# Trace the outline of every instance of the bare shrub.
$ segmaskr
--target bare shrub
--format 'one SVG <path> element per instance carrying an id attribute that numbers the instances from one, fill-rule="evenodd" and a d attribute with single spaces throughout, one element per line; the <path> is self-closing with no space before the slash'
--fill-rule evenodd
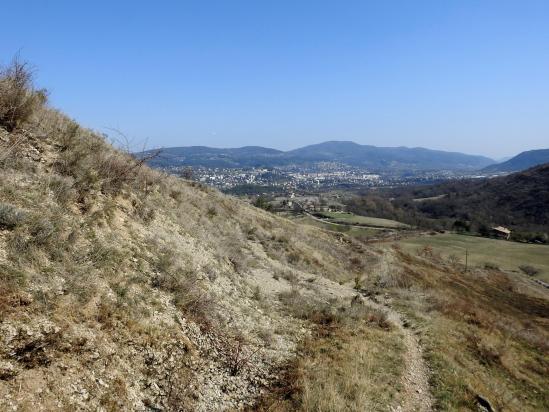
<path id="1" fill-rule="evenodd" d="M 364 270 L 364 265 L 363 260 L 357 257 L 352 257 L 349 262 L 350 262 L 351 269 L 356 272 L 360 272 L 360 271 Z"/>
<path id="2" fill-rule="evenodd" d="M 289 270 L 282 270 L 279 272 L 274 274 L 273 277 L 277 277 L 274 279 L 278 280 L 278 278 L 281 278 L 285 280 L 291 284 L 294 285 L 298 283 L 298 278 L 296 274 L 293 271 Z"/>
<path id="3" fill-rule="evenodd" d="M 26 277 L 25 273 L 10 266 L 4 264 L 0 264 L 0 321 L 2 320 L 3 316 L 17 306 L 19 302 L 17 292 L 23 287 L 26 282 Z"/>
<path id="4" fill-rule="evenodd" d="M 523 273 L 529 276 L 534 276 L 538 274 L 539 273 L 539 269 L 529 265 L 523 265 L 519 266 L 519 268 Z"/>
<path id="5" fill-rule="evenodd" d="M 460 263 L 460 259 L 457 255 L 453 254 L 451 254 L 448 256 L 448 260 L 450 264 L 451 265 L 455 267 L 456 266 Z"/>
<path id="6" fill-rule="evenodd" d="M 259 348 L 253 350 L 248 347 L 249 346 L 246 340 L 242 334 L 237 334 L 224 341 L 223 350 L 226 361 L 227 367 L 231 376 L 237 376 L 244 368 L 248 366 L 252 357 L 258 352 Z"/>
<path id="7" fill-rule="evenodd" d="M 73 189 L 74 181 L 71 177 L 65 177 L 57 175 L 53 175 L 48 178 L 46 183 L 48 187 L 51 191 L 54 198 L 59 204 L 63 205 L 67 205 L 71 202 L 75 200 L 77 195 L 75 190 Z"/>
<path id="8" fill-rule="evenodd" d="M 191 394 L 193 379 L 192 373 L 187 364 L 188 353 L 187 348 L 183 343 L 176 339 L 170 339 L 169 341 L 162 343 L 161 347 L 154 347 L 150 346 L 145 349 L 145 374 L 155 381 L 162 390 L 158 391 L 155 395 L 155 399 L 145 399 L 143 404 L 152 410 L 159 410 L 158 406 L 163 406 L 162 410 L 179 411 L 190 411 L 194 410 Z"/>
<path id="9" fill-rule="evenodd" d="M 503 354 L 501 348 L 498 348 L 490 344 L 476 334 L 471 333 L 467 336 L 467 340 L 470 348 L 475 354 L 481 363 L 485 365 L 496 365 L 501 363 L 501 359 Z"/>
<path id="10" fill-rule="evenodd" d="M 216 208 L 212 206 L 208 208 L 207 213 L 208 218 L 212 219 L 214 217 L 218 214 Z"/>
<path id="11" fill-rule="evenodd" d="M 252 298 L 257 301 L 260 302 L 263 300 L 263 295 L 259 286 L 257 284 L 253 290 L 252 297 Z"/>
<path id="12" fill-rule="evenodd" d="M 0 203 L 0 229 L 13 229 L 20 224 L 23 220 L 25 215 L 23 211 L 12 205 L 5 203 Z"/>
<path id="13" fill-rule="evenodd" d="M 423 247 L 418 249 L 417 254 L 419 256 L 427 258 L 432 258 L 433 256 L 433 248 L 429 245 L 427 245 Z"/>
<path id="14" fill-rule="evenodd" d="M 33 76 L 28 64 L 21 61 L 16 57 L 9 66 L 0 70 L 0 126 L 11 132 L 29 119 L 37 108 L 45 104 L 47 98 L 47 94 L 45 90 L 35 90 L 33 84 Z"/>
<path id="15" fill-rule="evenodd" d="M 496 264 L 492 262 L 487 262 L 484 264 L 484 268 L 488 270 L 499 270 L 499 266 Z"/>
<path id="16" fill-rule="evenodd" d="M 179 269 L 177 270 L 173 269 L 169 272 L 158 273 L 152 280 L 152 286 L 166 291 L 172 293 L 173 297 L 173 302 L 176 307 L 200 325 L 209 328 L 212 324 L 212 317 L 214 305 L 214 300 L 210 295 L 200 284 L 199 278 L 193 273 Z M 171 267 L 172 263 L 168 263 Z"/>
<path id="17" fill-rule="evenodd" d="M 266 346 L 271 346 L 274 342 L 274 336 L 273 332 L 269 329 L 265 328 L 260 330 L 257 333 L 258 337 L 264 342 Z"/>

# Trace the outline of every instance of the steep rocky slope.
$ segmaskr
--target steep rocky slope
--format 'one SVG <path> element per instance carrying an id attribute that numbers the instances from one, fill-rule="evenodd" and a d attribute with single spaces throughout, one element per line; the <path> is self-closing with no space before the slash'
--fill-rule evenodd
<path id="1" fill-rule="evenodd" d="M 363 274 L 366 266 L 378 258 L 358 242 L 312 228 L 299 226 L 200 185 L 165 176 L 107 145 L 101 138 L 54 111 L 42 107 L 25 126 L 10 133 L 0 128 L 0 270 L 2 293 L 0 299 L 0 407 L 3 411 L 40 405 L 45 410 L 69 409 L 170 409 L 223 410 L 251 404 L 277 378 L 276 369 L 293 356 L 298 343 L 309 334 L 311 322 L 289 310 L 279 299 L 280 294 L 297 294 L 303 307 L 338 301 L 348 306 L 353 295 L 350 287 L 341 292 L 340 284 Z"/>

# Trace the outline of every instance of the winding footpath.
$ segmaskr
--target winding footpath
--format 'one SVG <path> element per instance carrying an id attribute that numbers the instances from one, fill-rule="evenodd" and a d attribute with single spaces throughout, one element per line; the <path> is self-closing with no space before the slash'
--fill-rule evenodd
<path id="1" fill-rule="evenodd" d="M 430 393 L 429 382 L 429 369 L 423 357 L 423 351 L 418 337 L 408 325 L 397 311 L 393 309 L 387 304 L 383 305 L 376 302 L 369 297 L 366 298 L 369 304 L 375 307 L 386 311 L 389 319 L 401 332 L 406 352 L 405 357 L 405 370 L 402 377 L 402 383 L 403 391 L 399 404 L 392 407 L 392 412 L 427 412 L 433 410 L 433 400 Z M 394 256 L 390 250 L 386 249 L 380 264 L 380 272 L 382 276 L 388 274 L 394 264 Z"/>

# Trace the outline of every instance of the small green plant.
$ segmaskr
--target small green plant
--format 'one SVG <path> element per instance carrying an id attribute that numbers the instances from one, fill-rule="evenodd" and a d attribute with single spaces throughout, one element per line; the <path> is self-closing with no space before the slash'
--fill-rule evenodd
<path id="1" fill-rule="evenodd" d="M 357 290 L 357 291 L 362 289 L 362 280 L 360 276 L 356 276 L 354 280 L 354 289 Z"/>
<path id="2" fill-rule="evenodd" d="M 217 215 L 217 211 L 215 207 L 209 207 L 207 211 L 207 215 L 209 219 L 211 219 Z"/>
<path id="3" fill-rule="evenodd" d="M 496 264 L 491 262 L 487 262 L 484 264 L 484 268 L 488 270 L 499 270 L 499 266 Z"/>
<path id="4" fill-rule="evenodd" d="M 259 302 L 262 301 L 263 297 L 260 289 L 259 286 L 255 286 L 254 290 L 253 291 L 252 298 L 257 301 Z"/>

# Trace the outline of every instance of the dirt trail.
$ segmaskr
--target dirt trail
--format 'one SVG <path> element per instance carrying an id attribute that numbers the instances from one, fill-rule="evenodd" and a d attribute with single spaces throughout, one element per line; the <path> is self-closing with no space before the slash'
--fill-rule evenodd
<path id="1" fill-rule="evenodd" d="M 429 382 L 429 370 L 423 358 L 422 348 L 417 335 L 402 315 L 392 308 L 388 299 L 375 300 L 371 297 L 364 295 L 367 304 L 387 313 L 388 320 L 398 328 L 402 335 L 406 353 L 404 357 L 405 367 L 401 380 L 403 389 L 399 402 L 391 407 L 391 412 L 429 412 L 433 410 L 433 401 L 430 393 Z M 315 288 L 309 291 L 302 291 L 306 293 L 311 293 L 325 298 L 352 299 L 357 293 L 352 286 L 348 284 L 342 285 L 318 275 L 314 281 Z M 290 290 L 290 285 L 285 286 L 278 280 L 273 280 L 271 272 L 258 270 L 254 272 L 254 282 L 263 285 L 264 290 L 271 290 L 274 295 L 282 290 Z M 384 252 L 379 263 L 379 273 L 381 277 L 390 277 L 391 272 L 395 270 L 395 258 L 391 248 L 384 248 Z M 303 282 L 309 277 L 298 273 L 298 278 Z"/>
<path id="2" fill-rule="evenodd" d="M 374 306 L 386 310 L 390 321 L 396 325 L 400 330 L 403 336 L 404 344 L 406 349 L 405 362 L 405 369 L 402 379 L 403 391 L 400 403 L 392 408 L 392 411 L 407 412 L 411 411 L 424 412 L 433 411 L 433 401 L 430 393 L 429 384 L 429 370 L 423 358 L 423 352 L 418 337 L 399 313 L 395 310 L 391 308 L 389 304 L 382 305 L 374 301 L 370 298 L 367 298 L 369 303 Z M 391 251 L 386 249 L 380 263 L 380 272 L 381 276 L 389 273 L 394 264 L 394 256 Z"/>

